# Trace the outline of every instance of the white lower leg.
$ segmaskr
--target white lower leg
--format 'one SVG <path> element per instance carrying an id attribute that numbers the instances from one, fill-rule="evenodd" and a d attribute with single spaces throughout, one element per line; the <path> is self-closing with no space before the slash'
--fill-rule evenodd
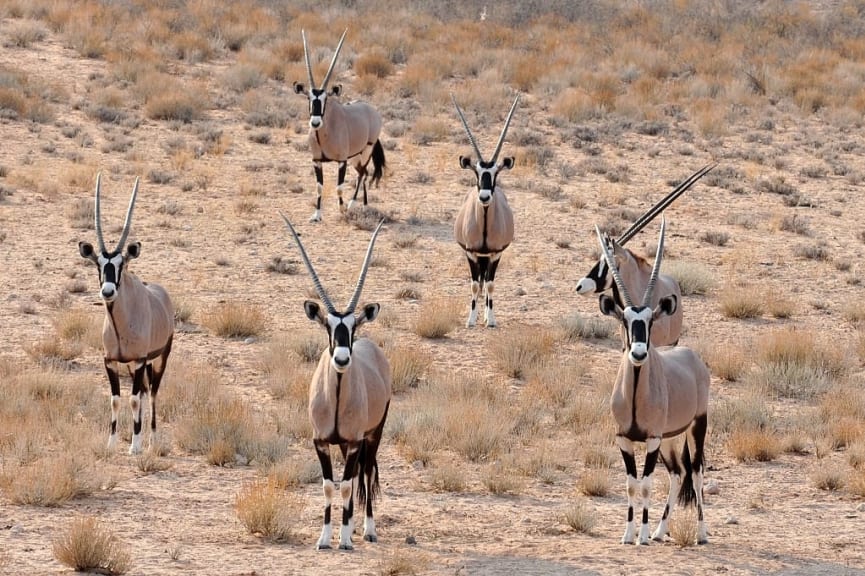
<path id="1" fill-rule="evenodd" d="M 132 439 L 129 451 L 130 454 L 139 454 L 142 449 L 142 436 L 140 431 L 142 427 L 141 400 L 140 395 L 130 396 L 130 406 L 133 417 L 133 432 Z M 134 431 L 138 429 L 138 434 Z"/>
<path id="2" fill-rule="evenodd" d="M 633 544 L 635 536 L 635 524 L 634 520 L 635 506 L 639 489 L 640 483 L 637 478 L 629 475 L 627 479 L 628 513 L 628 521 L 626 525 L 626 529 L 622 539 L 622 544 Z"/>
<path id="3" fill-rule="evenodd" d="M 317 199 L 316 208 L 313 214 L 308 221 L 312 222 L 317 222 L 321 221 L 321 212 L 320 208 L 323 189 L 322 184 L 317 183 L 316 188 L 317 195 Z"/>
<path id="4" fill-rule="evenodd" d="M 639 533 L 639 544 L 646 545 L 649 543 L 649 535 L 648 512 L 651 503 L 652 483 L 652 477 L 649 475 L 642 478 L 640 482 L 640 496 L 642 504 L 642 514 L 641 525 Z"/>
<path id="5" fill-rule="evenodd" d="M 485 304 L 485 319 L 487 327 L 496 327 L 496 322 L 493 307 L 492 295 L 494 290 L 494 282 L 488 280 L 485 284 L 485 291 L 486 295 Z"/>
<path id="6" fill-rule="evenodd" d="M 329 514 L 326 514 L 320 537 L 317 543 L 317 548 L 322 549 L 331 548 L 330 544 L 332 536 L 332 525 Z M 336 490 L 335 484 L 330 480 L 323 480 L 323 492 L 325 499 L 325 510 L 329 511 L 331 508 L 332 500 Z"/>
<path id="7" fill-rule="evenodd" d="M 337 186 L 337 191 L 339 207 L 342 210 L 344 210 L 346 206 L 344 203 L 343 196 L 343 192 L 345 187 L 345 183 L 341 185 Z"/>
<path id="8" fill-rule="evenodd" d="M 476 325 L 478 313 L 477 302 L 480 290 L 480 284 L 476 281 L 472 281 L 471 288 L 472 293 L 471 306 L 469 317 L 466 324 L 467 327 L 472 327 Z"/>
<path id="9" fill-rule="evenodd" d="M 670 474 L 670 487 L 667 501 L 663 516 L 656 529 L 652 535 L 652 539 L 658 541 L 662 541 L 669 531 L 668 524 L 670 516 L 672 515 L 679 487 L 680 476 L 677 474 Z"/>
<path id="10" fill-rule="evenodd" d="M 374 518 L 371 516 L 365 516 L 364 521 L 364 527 L 363 536 L 364 540 L 371 542 L 377 542 L 377 537 Z"/>
<path id="11" fill-rule="evenodd" d="M 345 550 L 349 550 L 353 549 L 351 538 L 353 526 L 353 523 L 350 519 L 349 522 L 341 525 L 340 536 L 340 543 L 339 548 Z M 340 492 L 343 502 L 343 515 L 349 510 L 351 503 L 353 488 L 353 481 L 343 481 L 340 485 Z"/>
<path id="12" fill-rule="evenodd" d="M 119 395 L 115 396 L 112 396 L 110 401 L 111 413 L 111 428 L 107 447 L 109 451 L 115 449 L 117 442 L 117 434 L 116 430 L 121 400 Z"/>
<path id="13" fill-rule="evenodd" d="M 702 470 L 693 472 L 693 484 L 695 489 L 698 518 L 698 531 L 697 540 L 698 544 L 703 544 L 708 542 L 708 534 L 703 515 L 704 511 L 703 506 L 703 477 Z"/>

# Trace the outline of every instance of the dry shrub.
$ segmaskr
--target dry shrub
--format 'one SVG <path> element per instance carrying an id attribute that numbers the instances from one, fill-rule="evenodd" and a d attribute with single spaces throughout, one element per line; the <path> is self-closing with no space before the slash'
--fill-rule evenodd
<path id="1" fill-rule="evenodd" d="M 413 144 L 424 146 L 439 142 L 446 142 L 449 140 L 451 131 L 451 124 L 438 118 L 426 117 L 421 117 L 416 120 L 412 128 L 410 135 L 410 140 Z"/>
<path id="2" fill-rule="evenodd" d="M 443 298 L 433 298 L 422 302 L 412 329 L 415 334 L 424 338 L 436 339 L 444 337 L 460 325 L 460 315 L 459 306 L 453 299 Z"/>
<path id="3" fill-rule="evenodd" d="M 59 337 L 65 341 L 81 343 L 94 348 L 102 348 L 102 338 L 103 314 L 101 310 L 97 313 L 91 310 L 69 309 L 61 312 L 53 322 L 56 331 Z"/>
<path id="4" fill-rule="evenodd" d="M 415 576 L 421 573 L 426 573 L 430 561 L 426 557 L 415 552 L 415 548 L 395 548 L 388 556 L 380 560 L 377 576 Z"/>
<path id="5" fill-rule="evenodd" d="M 358 57 L 354 63 L 354 68 L 359 76 L 373 76 L 377 78 L 384 78 L 392 74 L 393 70 L 393 65 L 385 52 L 380 49 L 374 49 Z"/>
<path id="6" fill-rule="evenodd" d="M 318 460 L 314 458 L 311 451 L 304 457 L 285 459 L 274 464 L 267 469 L 267 480 L 276 487 L 282 489 L 295 488 L 303 485 L 314 484 L 320 482 L 322 478 L 320 467 Z"/>
<path id="7" fill-rule="evenodd" d="M 610 486 L 609 469 L 605 468 L 587 468 L 582 472 L 577 483 L 577 487 L 580 492 L 587 496 L 605 497 L 610 493 Z"/>
<path id="8" fill-rule="evenodd" d="M 669 525 L 670 535 L 673 540 L 679 547 L 684 548 L 697 544 L 698 530 L 699 529 L 696 507 L 690 506 L 688 507 L 679 507 L 674 513 Z"/>
<path id="9" fill-rule="evenodd" d="M 466 491 L 466 479 L 465 472 L 461 470 L 450 461 L 445 461 L 435 465 L 430 472 L 429 480 L 433 490 L 439 492 L 460 493 Z"/>
<path id="10" fill-rule="evenodd" d="M 701 356 L 709 367 L 713 375 L 727 381 L 735 382 L 741 379 L 749 367 L 748 359 L 745 348 L 740 344 L 725 342 L 702 342 L 698 347 Z"/>
<path id="11" fill-rule="evenodd" d="M 288 541 L 293 539 L 293 529 L 303 509 L 303 504 L 300 496 L 286 490 L 282 487 L 267 479 L 261 479 L 245 484 L 235 498 L 235 510 L 238 518 L 249 533 L 261 536 L 272 541 Z"/>
<path id="12" fill-rule="evenodd" d="M 577 312 L 572 312 L 559 320 L 559 325 L 565 337 L 568 341 L 573 342 L 584 339 L 605 339 L 611 337 L 615 332 L 616 328 L 616 324 L 605 317 L 590 316 L 587 318 Z"/>
<path id="13" fill-rule="evenodd" d="M 732 456 L 741 462 L 768 462 L 777 458 L 781 449 L 780 441 L 775 433 L 767 430 L 757 429 L 739 429 L 733 431 L 728 438 L 727 447 Z"/>
<path id="14" fill-rule="evenodd" d="M 68 205 L 67 211 L 67 215 L 69 219 L 70 225 L 76 228 L 85 230 L 94 228 L 94 224 L 95 204 L 93 198 L 78 198 Z"/>
<path id="15" fill-rule="evenodd" d="M 114 531 L 106 527 L 94 516 L 85 516 L 73 520 L 63 534 L 52 542 L 53 557 L 62 564 L 80 572 L 93 572 L 109 575 L 125 574 L 131 567 L 131 556 Z"/>
<path id="16" fill-rule="evenodd" d="M 136 466 L 142 473 L 147 474 L 164 471 L 169 469 L 173 466 L 171 462 L 160 457 L 158 449 L 148 449 L 138 456 L 136 458 Z"/>
<path id="17" fill-rule="evenodd" d="M 848 369 L 846 360 L 841 352 L 827 343 L 819 342 L 813 332 L 794 328 L 784 328 L 763 336 L 758 341 L 757 348 L 756 371 L 750 375 L 749 380 L 760 388 L 790 398 L 809 399 L 815 397 L 829 389 L 834 379 L 846 373 Z"/>
<path id="18" fill-rule="evenodd" d="M 746 319 L 756 318 L 760 316 L 764 313 L 764 298 L 763 291 L 752 287 L 732 286 L 728 286 L 724 288 L 719 297 L 720 305 L 722 314 L 727 318 Z"/>
<path id="19" fill-rule="evenodd" d="M 75 457 L 68 455 L 53 455 L 41 458 L 29 464 L 13 467 L 4 473 L 0 481 L 9 500 L 14 503 L 50 507 L 57 506 L 72 499 L 91 495 L 99 486 L 101 478 L 91 460 L 80 456 Z"/>
<path id="20" fill-rule="evenodd" d="M 505 331 L 497 338 L 490 343 L 490 352 L 493 362 L 497 368 L 510 378 L 523 378 L 536 369 L 542 360 L 553 351 L 553 347 L 556 340 L 555 334 L 547 328 L 535 327 L 521 327 Z"/>
<path id="21" fill-rule="evenodd" d="M 62 368 L 67 366 L 68 362 L 80 356 L 83 351 L 83 347 L 80 342 L 63 340 L 57 334 L 48 336 L 25 347 L 26 354 L 34 361 L 42 366 Z"/>
<path id="22" fill-rule="evenodd" d="M 506 466 L 501 462 L 495 462 L 487 467 L 481 474 L 482 483 L 490 494 L 497 495 L 519 494 L 524 488 L 522 480 L 514 474 L 514 470 L 513 466 Z"/>
<path id="23" fill-rule="evenodd" d="M 589 502 L 584 498 L 579 498 L 565 510 L 563 514 L 563 518 L 566 524 L 577 532 L 584 534 L 591 534 L 597 522 L 597 512 L 593 510 Z"/>
<path id="24" fill-rule="evenodd" d="M 201 116 L 205 103 L 200 92 L 186 89 L 169 89 L 164 92 L 153 94 L 145 106 L 145 112 L 148 118 L 159 120 L 179 121 L 185 123 L 190 123 L 197 119 Z"/>
<path id="25" fill-rule="evenodd" d="M 710 269 L 701 263 L 677 260 L 663 260 L 662 272 L 670 276 L 678 282 L 683 296 L 696 295 L 705 295 L 714 287 L 714 278 Z"/>
<path id="26" fill-rule="evenodd" d="M 554 422 L 560 425 L 568 425 L 580 420 L 586 423 L 587 428 L 596 423 L 595 417 L 600 418 L 608 412 L 605 399 L 601 398 L 592 390 L 579 383 L 587 373 L 586 363 L 577 359 L 569 361 L 563 364 L 554 358 L 548 357 L 532 368 L 523 391 L 523 404 L 536 403 L 552 414 Z"/>
<path id="27" fill-rule="evenodd" d="M 817 488 L 821 490 L 832 491 L 836 491 L 844 488 L 845 482 L 844 471 L 838 466 L 821 462 L 812 471 L 810 477 L 812 484 Z"/>
<path id="28" fill-rule="evenodd" d="M 431 356 L 414 346 L 401 344 L 386 346 L 385 351 L 390 363 L 392 380 L 392 389 L 394 393 L 402 393 L 412 388 L 416 388 L 429 369 L 432 363 Z"/>
<path id="29" fill-rule="evenodd" d="M 242 338 L 258 336 L 263 332 L 266 322 L 266 317 L 262 310 L 256 306 L 243 302 L 232 302 L 218 304 L 203 320 L 203 324 L 217 335 L 226 338 Z"/>
<path id="30" fill-rule="evenodd" d="M 861 439 L 865 438 L 865 391 L 863 391 L 859 382 L 840 382 L 831 387 L 820 399 L 819 413 L 833 447 L 838 448 L 848 447 L 855 444 Z"/>
<path id="31" fill-rule="evenodd" d="M 715 434 L 729 434 L 737 430 L 763 430 L 769 428 L 773 420 L 772 412 L 767 402 L 766 397 L 757 390 L 750 390 L 745 396 L 736 398 L 722 398 L 713 405 L 709 421 Z"/>

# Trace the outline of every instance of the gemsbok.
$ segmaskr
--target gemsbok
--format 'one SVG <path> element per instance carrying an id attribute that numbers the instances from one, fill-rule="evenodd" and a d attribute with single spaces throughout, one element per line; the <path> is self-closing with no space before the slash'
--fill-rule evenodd
<path id="1" fill-rule="evenodd" d="M 477 301 L 482 287 L 485 293 L 485 319 L 487 327 L 496 327 L 493 305 L 493 298 L 495 275 L 503 251 L 512 243 L 514 236 L 513 214 L 505 194 L 497 185 L 497 178 L 500 171 L 514 167 L 514 157 L 504 157 L 501 163 L 497 163 L 514 112 L 519 101 L 518 93 L 511 107 L 494 152 L 489 161 L 485 161 L 461 109 L 452 94 L 453 102 L 476 157 L 473 162 L 471 157 L 459 156 L 460 168 L 473 170 L 477 181 L 477 189 L 468 192 L 454 222 L 454 232 L 455 240 L 465 252 L 471 272 L 471 306 L 466 326 L 471 327 L 476 325 L 478 313 Z"/>
<path id="2" fill-rule="evenodd" d="M 704 544 L 708 539 L 704 519 L 702 489 L 710 378 L 708 369 L 696 352 L 683 346 L 657 348 L 650 339 L 654 323 L 659 318 L 674 313 L 680 298 L 673 294 L 662 297 L 656 306 L 651 304 L 663 253 L 665 222 L 663 218 L 653 270 L 641 302 L 638 306 L 632 302 L 629 290 L 620 275 L 614 257 L 597 227 L 596 231 L 602 252 L 624 303 L 624 308 L 610 295 L 602 294 L 599 299 L 600 310 L 604 315 L 617 317 L 623 328 L 625 345 L 611 397 L 611 409 L 616 425 L 616 439 L 622 455 L 627 476 L 628 514 L 622 544 L 633 544 L 635 535 L 634 507 L 642 503 L 642 516 L 638 540 L 639 544 L 649 544 L 648 514 L 652 491 L 652 476 L 659 454 L 670 475 L 669 492 L 661 521 L 652 535 L 654 540 L 662 540 L 668 532 L 668 522 L 677 498 L 682 505 L 696 503 L 698 524 L 697 541 Z M 646 455 L 642 478 L 638 479 L 634 447 L 635 442 L 646 443 Z M 682 435 L 685 444 L 680 448 Z"/>
<path id="3" fill-rule="evenodd" d="M 172 346 L 174 330 L 174 308 L 166 290 L 157 284 L 141 282 L 128 268 L 129 261 L 139 257 L 142 243 L 134 242 L 123 252 L 129 234 L 139 183 L 136 178 L 120 239 L 115 248 L 110 251 L 106 248 L 103 237 L 100 203 L 101 173 L 97 175 L 95 199 L 95 225 L 97 250 L 88 242 L 79 242 L 79 254 L 98 266 L 101 289 L 100 294 L 106 311 L 103 326 L 104 363 L 111 389 L 111 417 L 108 449 L 114 449 L 117 441 L 117 420 L 120 407 L 120 389 L 119 370 L 121 363 L 130 366 L 133 381 L 130 402 L 133 419 L 133 433 L 129 453 L 134 454 L 141 452 L 142 412 L 142 395 L 150 389 L 151 445 L 156 433 L 156 398 Z"/>
<path id="4" fill-rule="evenodd" d="M 641 293 L 645 291 L 652 267 L 647 260 L 623 246 L 703 176 L 718 164 L 709 164 L 693 174 L 641 216 L 616 240 L 605 236 L 606 246 L 615 256 L 619 272 L 625 285 L 631 293 Z M 587 275 L 577 282 L 576 292 L 586 295 L 611 291 L 619 306 L 623 305 L 603 255 Z M 675 345 L 680 338 L 683 321 L 683 312 L 680 305 L 672 315 L 659 318 L 654 327 L 652 342 L 655 346 Z M 659 288 L 655 293 L 653 306 L 657 306 L 659 299 L 664 296 L 674 294 L 681 302 L 681 290 L 676 280 L 669 276 L 661 274 L 658 279 Z"/>
<path id="5" fill-rule="evenodd" d="M 356 199 L 361 188 L 363 189 L 363 203 L 367 206 L 367 186 L 368 166 L 371 159 L 373 164 L 371 183 L 377 184 L 383 176 L 385 165 L 385 154 L 380 139 L 382 120 L 380 113 L 367 102 L 355 101 L 343 105 L 338 99 L 343 88 L 338 83 L 328 92 L 328 85 L 338 56 L 348 30 L 342 35 L 320 87 L 316 88 L 305 31 L 301 31 L 309 86 L 295 81 L 294 88 L 296 93 L 309 97 L 310 130 L 308 137 L 317 185 L 316 207 L 310 221 L 317 222 L 321 220 L 321 207 L 323 187 L 323 173 L 322 162 L 338 162 L 337 192 L 340 211 L 344 208 L 343 193 L 347 166 L 350 162 L 358 174 L 354 194 L 348 205 L 349 209 Z"/>
<path id="6" fill-rule="evenodd" d="M 300 239 L 289 220 L 281 214 L 296 243 L 324 308 L 317 301 L 304 301 L 304 310 L 309 319 L 317 322 L 327 330 L 329 347 L 323 351 L 311 381 L 309 392 L 309 415 L 313 430 L 313 443 L 321 466 L 325 504 L 323 528 L 317 544 L 318 549 L 331 549 L 331 504 L 337 489 L 342 499 L 342 520 L 339 543 L 339 549 L 352 550 L 352 543 L 355 481 L 357 477 L 357 496 L 359 507 L 365 507 L 363 540 L 377 542 L 372 502 L 379 492 L 379 474 L 377 454 L 391 398 L 391 372 L 388 360 L 379 346 L 369 339 L 356 337 L 356 331 L 362 324 L 375 320 L 381 308 L 378 303 L 366 304 L 359 314 L 355 313 L 370 262 L 374 244 L 383 222 L 379 223 L 370 241 L 356 286 L 345 311 L 339 313 L 333 305 L 305 251 Z M 339 446 L 345 461 L 342 482 L 334 483 L 330 447 L 335 444 Z"/>

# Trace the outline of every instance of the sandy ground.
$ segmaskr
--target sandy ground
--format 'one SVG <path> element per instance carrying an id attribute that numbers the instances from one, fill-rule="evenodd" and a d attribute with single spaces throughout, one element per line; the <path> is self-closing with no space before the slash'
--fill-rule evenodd
<path id="1" fill-rule="evenodd" d="M 499 330 L 457 328 L 445 341 L 425 342 L 408 330 L 421 304 L 395 298 L 404 270 L 420 274 L 422 298 L 447 296 L 468 299 L 468 270 L 451 234 L 451 220 L 467 188 L 456 158 L 469 147 L 443 142 L 420 148 L 386 134 L 389 171 L 383 186 L 373 192 L 373 204 L 396 218 L 382 233 L 363 296 L 398 314 L 397 326 L 375 330 L 425 349 L 437 367 L 489 373 L 487 346 L 503 331 L 523 326 L 550 326 L 570 312 L 596 315 L 596 299 L 577 297 L 573 285 L 592 266 L 593 224 L 608 219 L 603 199 L 626 192 L 625 206 L 637 211 L 668 190 L 669 186 L 712 160 L 737 172 L 744 195 L 699 183 L 668 212 L 668 257 L 702 263 L 713 272 L 717 286 L 708 296 L 686 299 L 686 342 L 749 342 L 779 325 L 801 325 L 846 348 L 856 330 L 843 320 L 844 307 L 861 297 L 861 287 L 849 281 L 861 277 L 862 187 L 840 176 L 801 177 L 801 168 L 821 163 L 814 141 L 833 148 L 845 163 L 861 171 L 865 139 L 858 130 L 842 131 L 817 117 L 805 119 L 780 109 L 773 113 L 774 129 L 763 142 L 748 139 L 760 120 L 751 116 L 725 137 L 682 144 L 675 133 L 652 137 L 631 132 L 599 141 L 603 160 L 628 167 L 628 183 L 612 184 L 599 174 L 577 174 L 562 183 L 563 198 L 551 201 L 536 192 L 548 178 L 522 166 L 500 177 L 516 216 L 517 238 L 504 257 L 496 284 Z M 69 572 L 52 557 L 51 540 L 70 518 L 95 513 L 118 533 L 134 556 L 131 574 L 379 574 L 403 556 L 419 574 L 655 574 L 865 574 L 865 509 L 856 497 L 815 489 L 808 476 L 820 463 L 812 454 L 784 455 L 770 464 L 739 464 L 719 446 L 711 447 L 707 480 L 718 485 L 720 493 L 706 497 L 711 540 L 705 547 L 681 549 L 671 542 L 635 548 L 618 544 L 625 521 L 624 472 L 615 462 L 611 495 L 589 500 L 598 517 L 593 535 L 576 534 L 566 526 L 561 515 L 576 496 L 574 472 L 561 472 L 550 485 L 531 478 L 517 496 L 485 494 L 477 466 L 462 464 L 468 480 L 465 494 L 435 493 L 429 486 L 429 471 L 405 461 L 387 441 L 380 454 L 383 497 L 378 505 L 378 544 L 358 543 L 353 553 L 313 551 L 320 527 L 321 489 L 315 484 L 301 489 L 306 508 L 296 522 L 298 543 L 273 544 L 246 533 L 234 513 L 233 502 L 241 483 L 257 476 L 255 467 L 213 467 L 200 457 L 173 450 L 170 470 L 144 476 L 123 449 L 104 463 L 118 480 L 115 488 L 53 508 L 18 506 L 0 498 L 0 571 L 10 574 L 53 574 Z M 232 142 L 226 154 L 202 156 L 167 186 L 142 181 L 133 234 L 143 243 L 143 254 L 133 267 L 143 279 L 157 280 L 201 312 L 221 301 L 244 301 L 266 309 L 269 335 L 311 327 L 301 310 L 308 283 L 305 275 L 275 276 L 264 268 L 273 256 L 298 257 L 275 211 L 282 210 L 295 222 L 324 282 L 339 301 L 347 298 L 369 236 L 339 219 L 333 192 L 334 166 L 326 167 L 328 188 L 322 224 L 308 224 L 313 186 L 307 153 L 293 146 L 306 136 L 274 129 L 271 145 L 252 143 L 236 105 L 206 115 Z M 105 171 L 103 209 L 110 237 L 116 235 L 134 178 L 150 169 L 172 169 L 163 144 L 172 137 L 197 142 L 194 127 L 146 120 L 132 132 L 132 153 L 101 153 L 100 145 L 115 127 L 99 126 L 76 105 L 91 99 L 92 78 L 106 74 L 105 62 L 81 59 L 52 35 L 29 48 L 3 48 L 0 63 L 64 85 L 68 94 L 54 123 L 34 125 L 3 119 L 0 165 L 57 187 L 19 185 L 0 205 L 0 228 L 7 235 L 0 246 L 0 355 L 30 362 L 22 347 L 51 331 L 51 298 L 64 291 L 73 273 L 88 284 L 86 293 L 69 295 L 74 307 L 97 307 L 96 274 L 78 255 L 77 242 L 94 234 L 73 228 L 67 214 L 74 201 L 91 196 L 92 190 L 64 185 L 73 152 L 88 166 Z M 234 392 L 267 408 L 270 400 L 257 362 L 267 341 L 226 341 L 205 332 L 179 332 L 172 362 L 210 363 Z M 779 294 L 795 302 L 793 319 L 729 320 L 720 315 L 717 295 L 729 278 L 748 279 L 768 294 Z M 777 230 L 777 220 L 793 212 L 778 196 L 759 192 L 758 181 L 782 173 L 816 206 L 795 209 L 814 232 L 808 238 Z M 614 341 L 604 341 L 579 348 L 600 378 L 612 379 L 619 356 Z M 512 129 L 534 127 L 551 135 L 556 129 L 540 121 L 543 112 L 529 96 L 515 117 Z M 108 395 L 99 353 L 89 350 L 79 369 L 92 376 L 94 395 Z M 265 190 L 252 214 L 237 215 L 234 207 L 244 184 Z M 793 256 L 795 245 L 825 241 L 832 261 L 810 261 Z M 554 138 L 557 159 L 577 165 L 586 153 L 559 141 Z M 744 149 L 783 157 L 783 170 L 745 159 Z M 712 246 L 697 239 L 707 229 L 731 233 L 727 247 Z M 93 142 L 86 147 L 60 133 L 63 125 L 78 126 Z M 206 190 L 181 191 L 180 183 L 205 173 L 209 179 Z M 411 248 L 398 250 L 393 243 L 398 234 L 417 234 L 420 240 Z M 713 380 L 714 398 L 737 393 L 736 386 Z M 183 208 L 172 218 L 156 212 L 169 199 Z M 197 73 L 217 75 L 227 62 L 200 65 Z M 654 246 L 656 226 L 632 243 Z M 432 184 L 411 183 L 418 170 L 433 176 Z M 477 137 L 490 149 L 499 127 Z M 730 223 L 736 217 L 752 218 L 753 230 Z M 849 260 L 851 269 L 840 272 L 831 262 Z M 391 411 L 400 412 L 407 399 L 397 396 Z M 179 386 L 170 369 L 165 386 Z M 21 313 L 22 302 L 36 309 L 34 314 Z M 662 510 L 657 496 L 652 525 Z M 303 193 L 288 191 L 299 182 Z"/>

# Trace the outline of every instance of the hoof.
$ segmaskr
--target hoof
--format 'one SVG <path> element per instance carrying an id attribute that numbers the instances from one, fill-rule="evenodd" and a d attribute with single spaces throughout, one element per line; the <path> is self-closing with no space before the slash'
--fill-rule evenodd
<path id="1" fill-rule="evenodd" d="M 333 548 L 328 544 L 318 544 L 317 546 L 317 550 L 329 550 Z"/>
<path id="2" fill-rule="evenodd" d="M 697 542 L 698 545 L 704 545 L 709 543 L 708 539 L 706 538 L 702 538 L 704 539 L 698 539 Z"/>
<path id="3" fill-rule="evenodd" d="M 321 222 L 321 218 L 319 217 L 314 216 L 309 219 L 309 222 L 313 223 L 320 222 Z"/>
<path id="4" fill-rule="evenodd" d="M 494 322 L 492 323 L 487 323 L 486 326 L 488 328 L 496 328 L 497 326 L 498 325 Z"/>
<path id="5" fill-rule="evenodd" d="M 353 545 L 350 544 L 346 544 L 346 545 L 341 544 L 339 547 L 340 550 L 348 551 L 352 551 L 354 549 Z"/>
<path id="6" fill-rule="evenodd" d="M 363 538 L 365 541 L 374 543 L 377 542 L 377 536 L 373 535 L 364 535 Z"/>

